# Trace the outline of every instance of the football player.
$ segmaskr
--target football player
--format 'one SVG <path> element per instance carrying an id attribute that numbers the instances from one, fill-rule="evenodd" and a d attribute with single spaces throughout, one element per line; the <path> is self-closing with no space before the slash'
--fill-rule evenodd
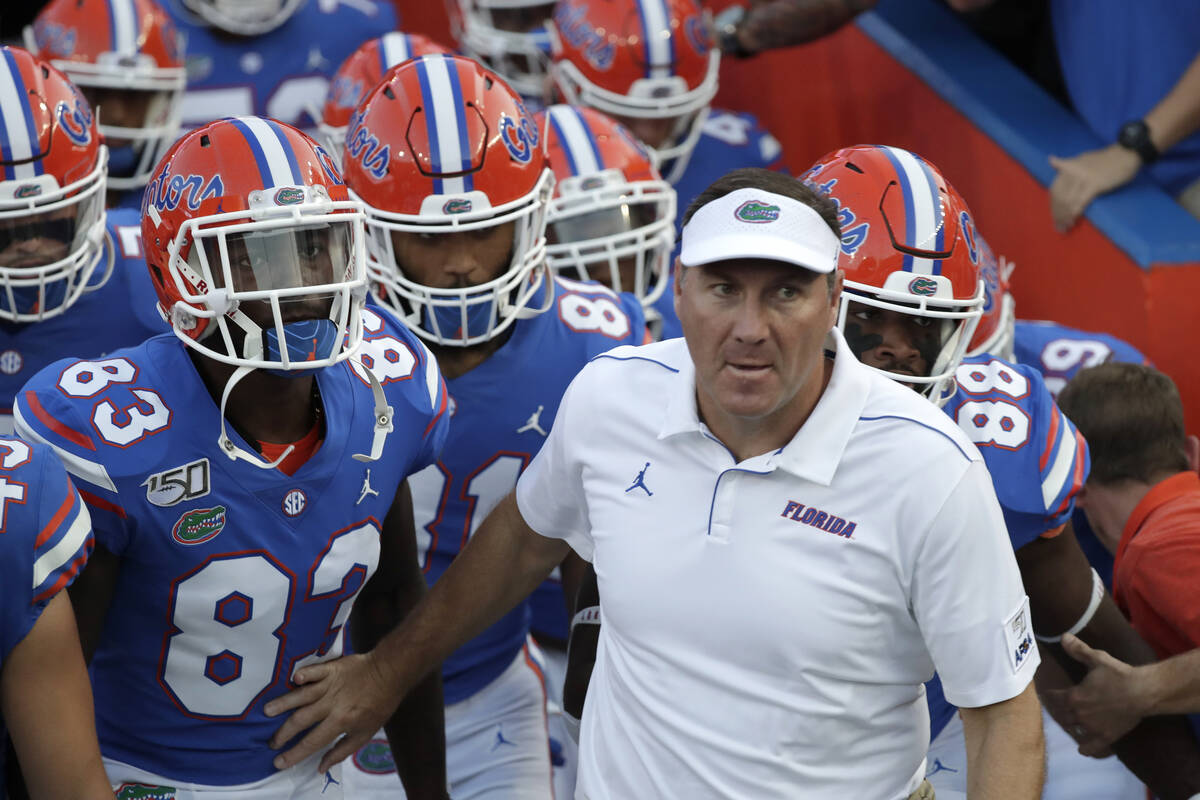
<path id="1" fill-rule="evenodd" d="M 1086 443 L 1058 408 L 1038 371 L 990 354 L 964 358 L 964 352 L 994 338 L 1005 304 L 995 301 L 981 330 L 977 330 L 986 298 L 981 269 L 985 259 L 970 211 L 960 196 L 929 162 L 899 147 L 859 146 L 832 152 L 814 165 L 804 177 L 838 202 L 842 233 L 840 267 L 846 275 L 839 325 L 860 361 L 928 397 L 954 419 L 982 453 L 993 478 L 1029 598 L 1033 627 L 1044 651 L 1064 663 L 1069 661 L 1057 644 L 1064 631 L 1143 661 L 1154 657 L 1127 625 L 1082 554 L 1070 524 L 1074 498 L 1086 478 L 1089 464 Z M 1103 764 L 1079 758 L 1065 733 L 1047 718 L 1047 797 L 1130 797 L 1140 792 L 1138 781 L 1117 763 Z M 927 775 L 941 798 L 967 792 L 961 720 L 946 701 L 936 679 L 927 686 L 933 732 Z M 1181 728 L 1172 745 L 1185 749 L 1181 760 L 1170 764 L 1145 743 L 1153 732 L 1146 729 L 1115 749 L 1150 786 L 1167 795 L 1195 792 L 1197 748 Z M 1039 681 L 1056 667 L 1041 667 Z M 1024 656 L 1014 651 L 1014 666 Z"/>
<path id="2" fill-rule="evenodd" d="M 177 139 L 185 78 L 182 41 L 170 19 L 155 0 L 54 0 L 39 13 L 33 25 L 24 30 L 27 48 L 62 71 L 78 87 L 95 112 L 109 155 L 108 171 L 109 205 L 140 207 L 141 192 L 164 152 Z M 130 224 L 138 224 L 135 213 Z"/>
<path id="3" fill-rule="evenodd" d="M 999 261 L 982 237 L 977 236 L 987 299 L 983 314 L 968 355 L 991 354 L 1039 370 L 1051 395 L 1055 396 L 1079 370 L 1112 360 L 1149 365 L 1149 360 L 1133 346 L 1109 334 L 1082 331 L 1048 321 L 1016 320 L 1015 315 L 1015 300 L 1009 290 L 1009 280 L 1013 267 L 1012 263 Z M 1071 519 L 1076 537 L 1089 562 L 1101 577 L 1106 587 L 1110 587 L 1115 556 L 1097 539 L 1083 511 L 1077 508 Z M 1056 738 L 1059 731 L 1051 729 L 1050 734 Z"/>
<path id="4" fill-rule="evenodd" d="M 625 125 L 658 156 L 661 172 L 674 186 L 680 199 L 677 214 L 681 217 L 687 203 L 720 176 L 737 167 L 782 168 L 780 143 L 746 113 L 711 109 L 711 103 L 717 91 L 720 52 L 710 39 L 710 24 L 696 0 L 616 0 L 606 3 L 591 3 L 584 0 L 559 0 L 554 9 L 554 51 L 550 74 L 567 103 L 597 108 Z M 663 339 L 682 334 L 674 311 L 671 291 L 666 291 L 655 306 L 663 321 Z"/>
<path id="5" fill-rule="evenodd" d="M 363 42 L 395 29 L 397 20 L 392 3 L 381 0 L 161 0 L 187 41 L 187 86 L 182 115 L 182 126 L 190 129 L 227 116 L 260 115 L 307 129 L 314 128 L 317 121 L 310 112 L 324 101 L 332 73 Z"/>
<path id="6" fill-rule="evenodd" d="M 338 163 L 341 159 L 347 125 L 360 100 L 381 81 L 388 69 L 406 60 L 422 55 L 451 52 L 423 35 L 393 31 L 363 43 L 340 65 L 332 79 L 321 110 L 309 112 L 317 119 L 322 143 Z"/>
<path id="7" fill-rule="evenodd" d="M 172 331 L 94 360 L 64 359 L 40 371 L 18 395 L 15 424 L 32 441 L 50 443 L 75 478 L 92 513 L 98 547 L 72 594 L 98 700 L 96 720 L 106 767 L 112 785 L 181 797 L 341 797 L 340 769 L 318 774 L 315 763 L 277 772 L 268 740 L 277 723 L 264 714 L 263 703 L 289 689 L 295 669 L 340 656 L 348 623 L 360 651 L 419 599 L 425 585 L 416 561 L 406 476 L 435 461 L 449 426 L 444 385 L 430 350 L 385 311 L 365 309 L 366 278 L 361 205 L 352 199 L 326 151 L 294 127 L 252 116 L 217 121 L 184 136 L 166 155 L 144 194 L 142 232 L 150 275 Z M 445 797 L 440 687 L 434 675 L 416 703 L 398 713 L 388 731 L 411 797 Z"/>
<path id="8" fill-rule="evenodd" d="M 94 543 L 88 512 L 58 459 L 48 448 L 3 436 L 0 440 L 0 569 L 0 692 L 0 739 L 6 729 L 12 737 L 26 786 L 33 800 L 50 800 L 69 797 L 90 800 L 112 800 L 113 794 L 104 774 L 92 716 L 92 694 L 80 648 L 71 603 L 63 589 L 70 585 L 87 561 Z M 4 765 L 0 762 L 0 786 L 4 786 Z"/>
<path id="9" fill-rule="evenodd" d="M 411 479 L 420 559 L 430 584 L 442 574 L 489 511 L 514 488 L 519 475 L 543 444 L 565 387 L 589 358 L 620 344 L 642 342 L 645 327 L 639 302 L 599 284 L 552 277 L 546 269 L 546 217 L 555 179 L 546 158 L 547 133 L 503 79 L 470 58 L 429 54 L 394 67 L 358 108 L 348 127 L 344 157 L 346 183 L 366 204 L 373 292 L 378 302 L 398 315 L 434 350 L 446 376 L 454 421 L 441 459 Z M 552 790 L 543 671 L 529 637 L 529 603 L 523 603 L 446 660 L 443 670 L 449 777 L 452 797 L 550 798 Z M 352 773 L 354 797 L 394 796 L 395 780 L 377 767 Z M 374 763 L 365 748 L 355 757 L 356 764 Z"/>
<path id="10" fill-rule="evenodd" d="M 139 213 L 135 210 L 104 212 L 108 148 L 102 144 L 94 114 L 80 92 L 60 72 L 23 49 L 0 47 L 0 119 L 10 124 L 0 124 L 0 322 L 0 403 L 0 432 L 12 432 L 12 401 L 21 385 L 44 366 L 69 354 L 94 358 L 167 330 L 155 309 L 154 292 L 141 257 Z"/>
<path id="11" fill-rule="evenodd" d="M 549 24 L 554 4 L 552 0 L 446 0 L 452 35 L 464 54 L 478 61 L 502 76 L 532 110 L 537 111 L 546 101 L 550 86 L 547 69 L 551 48 Z"/>

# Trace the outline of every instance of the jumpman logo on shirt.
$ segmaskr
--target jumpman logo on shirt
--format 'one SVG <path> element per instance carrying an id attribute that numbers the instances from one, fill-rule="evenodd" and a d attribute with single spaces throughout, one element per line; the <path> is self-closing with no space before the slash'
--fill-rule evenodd
<path id="1" fill-rule="evenodd" d="M 517 429 L 516 433 L 522 433 L 530 430 L 535 431 L 545 437 L 547 436 L 547 432 L 540 426 L 540 416 L 544 409 L 544 405 L 539 405 L 523 426 Z"/>
<path id="2" fill-rule="evenodd" d="M 496 739 L 492 749 L 494 751 L 502 745 L 516 746 L 516 744 L 504 736 L 502 726 L 497 726 Z"/>
<path id="3" fill-rule="evenodd" d="M 363 484 L 360 495 L 356 503 L 356 505 L 361 503 L 368 495 L 378 496 L 379 492 L 370 486 L 370 469 L 368 468 L 365 475 Z"/>
<path id="4" fill-rule="evenodd" d="M 644 481 L 644 477 L 647 470 L 651 463 L 646 461 L 645 465 L 638 474 L 631 486 L 626 489 L 624 493 L 628 493 L 636 488 L 642 488 L 648 496 L 652 496 L 654 493 L 649 490 Z"/>
<path id="5" fill-rule="evenodd" d="M 332 785 L 341 785 L 341 782 L 333 777 L 330 771 L 325 771 L 325 783 L 322 790 L 322 795 Z"/>
<path id="6" fill-rule="evenodd" d="M 935 758 L 932 767 L 927 771 L 926 776 L 927 778 L 941 771 L 946 771 L 954 773 L 960 772 L 959 770 L 945 766 L 938 758 Z"/>

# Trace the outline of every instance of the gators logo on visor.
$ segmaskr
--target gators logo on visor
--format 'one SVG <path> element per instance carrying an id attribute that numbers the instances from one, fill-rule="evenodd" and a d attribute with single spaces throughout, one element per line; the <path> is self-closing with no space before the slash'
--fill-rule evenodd
<path id="1" fill-rule="evenodd" d="M 462 198 L 447 200 L 443 206 L 442 210 L 444 214 L 458 214 L 470 212 L 472 208 L 472 204 L 471 200 Z"/>
<path id="2" fill-rule="evenodd" d="M 747 223 L 768 223 L 778 219 L 781 211 L 780 206 L 755 200 L 749 200 L 739 206 L 734 213 L 735 218 Z"/>

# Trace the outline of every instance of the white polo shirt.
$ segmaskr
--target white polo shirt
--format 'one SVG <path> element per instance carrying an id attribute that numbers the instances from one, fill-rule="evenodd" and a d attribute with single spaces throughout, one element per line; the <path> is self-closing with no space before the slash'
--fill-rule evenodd
<path id="1" fill-rule="evenodd" d="M 922 780 L 930 727 L 922 684 L 938 667 L 950 702 L 973 708 L 1015 697 L 1031 681 L 1037 662 L 1024 591 L 990 478 L 978 452 L 947 416 L 923 397 L 861 366 L 836 331 L 830 341 L 838 349 L 831 380 L 809 419 L 785 448 L 738 463 L 697 417 L 693 365 L 683 339 L 613 350 L 589 363 L 567 390 L 547 442 L 517 483 L 519 510 L 535 532 L 565 540 L 596 568 L 604 623 L 582 723 L 578 797 L 593 800 L 640 798 L 905 798 Z"/>

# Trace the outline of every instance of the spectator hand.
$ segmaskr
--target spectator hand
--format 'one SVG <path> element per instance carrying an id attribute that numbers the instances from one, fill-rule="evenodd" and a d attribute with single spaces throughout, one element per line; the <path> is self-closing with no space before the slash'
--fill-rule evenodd
<path id="1" fill-rule="evenodd" d="M 294 711 L 270 739 L 270 746 L 278 750 L 302 732 L 308 733 L 289 750 L 276 757 L 275 766 L 280 770 L 295 765 L 341 738 L 323 757 L 319 769 L 322 773 L 352 754 L 372 737 L 396 709 L 401 698 L 393 691 L 369 654 L 349 655 L 330 661 L 305 667 L 297 672 L 294 678 L 296 689 L 267 703 L 265 713 L 273 717 L 288 711 Z"/>
<path id="2" fill-rule="evenodd" d="M 1116 144 L 1101 149 L 1085 152 L 1068 159 L 1050 155 L 1049 162 L 1058 172 L 1050 188 L 1052 214 L 1056 228 L 1065 233 L 1073 226 L 1092 200 L 1129 182 L 1136 175 L 1142 164 L 1139 156 L 1135 152 Z"/>
<path id="3" fill-rule="evenodd" d="M 1093 649 L 1073 635 L 1065 634 L 1062 640 L 1063 649 L 1073 658 L 1088 667 L 1089 672 L 1081 683 L 1063 693 L 1065 700 L 1067 728 L 1080 744 L 1079 751 L 1086 756 L 1101 757 L 1109 753 L 1109 745 L 1121 738 L 1138 724 L 1145 714 L 1145 699 L 1140 691 L 1136 668 L 1114 658 L 1103 651 Z"/>

